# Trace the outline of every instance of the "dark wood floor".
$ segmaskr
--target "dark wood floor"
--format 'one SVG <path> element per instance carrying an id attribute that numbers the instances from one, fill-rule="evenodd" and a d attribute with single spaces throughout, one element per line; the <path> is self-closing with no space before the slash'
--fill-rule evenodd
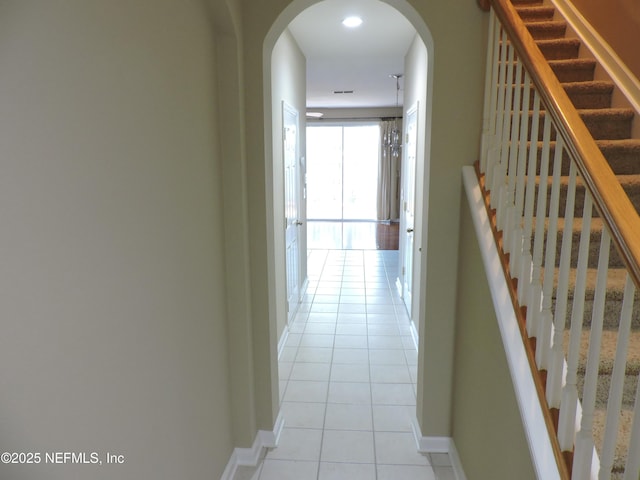
<path id="1" fill-rule="evenodd" d="M 398 250 L 399 234 L 399 223 L 349 221 L 312 221 L 307 221 L 308 249 L 364 249 L 387 250 Z"/>

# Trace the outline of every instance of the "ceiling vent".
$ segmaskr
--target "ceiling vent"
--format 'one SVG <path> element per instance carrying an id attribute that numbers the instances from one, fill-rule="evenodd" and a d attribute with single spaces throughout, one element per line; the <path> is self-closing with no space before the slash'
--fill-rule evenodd
<path id="1" fill-rule="evenodd" d="M 336 94 L 353 94 L 354 92 L 354 90 L 334 90 L 333 93 Z"/>

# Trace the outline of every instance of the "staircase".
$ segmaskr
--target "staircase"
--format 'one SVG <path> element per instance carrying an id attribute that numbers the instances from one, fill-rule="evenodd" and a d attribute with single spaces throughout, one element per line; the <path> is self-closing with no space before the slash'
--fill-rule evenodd
<path id="1" fill-rule="evenodd" d="M 567 24 L 553 6 L 536 0 L 512 0 L 513 5 L 583 120 L 635 208 L 640 212 L 640 140 L 631 138 L 632 124 L 636 115 L 632 109 L 613 105 L 612 100 L 615 88 L 613 82 L 596 78 L 597 62 L 581 54 L 584 47 L 578 39 L 569 37 Z M 610 381 L 618 337 L 617 331 L 622 303 L 625 271 L 622 261 L 612 247 L 609 263 L 610 270 L 607 285 L 607 296 L 602 343 L 599 364 L 594 431 L 596 449 L 600 455 Z M 614 464 L 611 478 L 621 479 L 624 472 L 631 420 L 640 368 L 640 308 L 635 308 L 632 319 L 631 335 L 626 365 L 624 395 Z M 582 402 L 582 387 L 589 341 L 589 332 L 595 288 L 596 270 L 603 224 L 595 213 L 591 223 L 591 247 L 589 251 L 587 290 L 579 368 L 578 391 Z M 582 222 L 582 204 L 584 200 L 584 189 L 578 181 L 572 248 L 567 330 L 571 316 L 571 305 Z M 569 158 L 563 160 L 559 212 L 564 215 L 569 171 Z M 564 221 L 560 217 L 556 261 L 559 262 L 562 235 L 564 231 Z M 541 113 L 539 132 L 541 141 L 544 112 Z M 565 357 L 568 351 L 568 331 L 565 335 Z M 552 157 L 555 144 L 551 142 Z"/>

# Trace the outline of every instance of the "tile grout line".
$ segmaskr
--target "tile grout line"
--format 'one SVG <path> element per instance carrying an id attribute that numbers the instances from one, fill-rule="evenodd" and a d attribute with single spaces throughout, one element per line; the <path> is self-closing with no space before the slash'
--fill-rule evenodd
<path id="1" fill-rule="evenodd" d="M 369 385 L 371 405 L 371 414 L 372 430 L 373 448 L 374 470 L 374 476 L 376 480 L 378 480 L 378 464 L 376 442 L 376 436 L 375 434 L 376 430 L 374 421 L 373 394 L 372 380 L 373 378 L 370 352 L 369 335 L 369 322 L 367 284 L 365 279 L 364 284 L 365 296 L 366 322 L 365 326 L 367 335 L 367 356 L 369 375 Z M 364 277 L 366 280 L 366 264 L 363 268 Z"/>
<path id="2" fill-rule="evenodd" d="M 335 340 L 337 325 L 337 319 L 340 309 L 339 304 L 340 296 L 338 296 L 338 310 L 336 313 L 336 317 L 335 321 L 336 327 L 334 328 L 332 349 L 329 367 L 329 376 L 327 382 L 327 391 L 325 396 L 324 411 L 320 442 L 320 448 L 318 458 L 318 463 L 316 475 L 316 480 L 320 480 L 320 472 L 322 461 L 322 455 L 324 444 L 325 429 L 329 402 L 329 398 L 331 383 L 331 376 L 333 369 L 333 362 L 335 350 Z M 320 283 L 322 280 L 322 276 L 320 276 Z M 341 287 L 342 285 L 342 278 L 341 280 Z M 323 270 L 324 272 L 324 265 Z"/>

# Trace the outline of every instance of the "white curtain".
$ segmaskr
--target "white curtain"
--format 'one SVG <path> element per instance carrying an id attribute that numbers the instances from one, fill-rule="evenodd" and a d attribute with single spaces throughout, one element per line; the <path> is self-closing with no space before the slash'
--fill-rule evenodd
<path id="1" fill-rule="evenodd" d="M 399 219 L 399 198 L 400 172 L 402 152 L 401 153 L 402 137 L 402 125 L 399 119 L 392 120 L 383 120 L 381 123 L 381 153 L 379 158 L 378 175 L 378 185 L 377 216 L 378 220 L 389 221 L 395 221 Z"/>

